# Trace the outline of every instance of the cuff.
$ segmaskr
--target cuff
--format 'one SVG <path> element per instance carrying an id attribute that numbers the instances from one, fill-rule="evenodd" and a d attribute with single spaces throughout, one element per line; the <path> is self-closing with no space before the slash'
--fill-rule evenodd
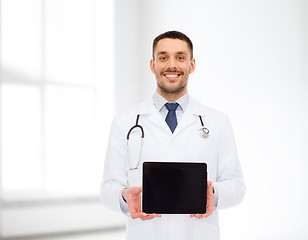
<path id="1" fill-rule="evenodd" d="M 214 210 L 217 208 L 218 202 L 218 194 L 217 190 L 216 190 L 214 185 L 212 185 L 213 187 L 213 191 L 215 199 Z"/>
<path id="2" fill-rule="evenodd" d="M 122 213 L 128 216 L 129 214 L 129 209 L 127 204 L 124 199 L 122 195 L 122 190 L 121 193 L 119 197 L 120 206 Z"/>

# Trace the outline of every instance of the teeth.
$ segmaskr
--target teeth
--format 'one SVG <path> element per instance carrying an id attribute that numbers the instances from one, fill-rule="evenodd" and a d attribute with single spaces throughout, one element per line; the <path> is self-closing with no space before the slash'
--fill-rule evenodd
<path id="1" fill-rule="evenodd" d="M 166 77 L 170 77 L 171 78 L 179 76 L 177 75 L 166 75 Z"/>

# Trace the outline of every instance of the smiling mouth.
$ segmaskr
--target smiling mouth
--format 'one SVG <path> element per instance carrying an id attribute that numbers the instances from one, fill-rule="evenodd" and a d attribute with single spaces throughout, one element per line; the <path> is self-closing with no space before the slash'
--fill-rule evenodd
<path id="1" fill-rule="evenodd" d="M 181 73 L 166 73 L 164 74 L 163 74 L 166 78 L 171 79 L 176 78 L 182 75 Z"/>
<path id="2" fill-rule="evenodd" d="M 180 76 L 180 74 L 171 74 L 173 75 L 169 74 L 165 74 L 166 77 L 170 78 L 174 78 Z"/>

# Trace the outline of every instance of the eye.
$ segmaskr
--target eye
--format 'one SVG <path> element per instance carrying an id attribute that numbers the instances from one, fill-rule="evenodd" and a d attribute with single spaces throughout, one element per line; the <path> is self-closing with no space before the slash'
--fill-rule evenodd
<path id="1" fill-rule="evenodd" d="M 181 61 L 185 60 L 185 57 L 183 56 L 179 56 L 177 59 Z"/>
<path id="2" fill-rule="evenodd" d="M 163 56 L 159 57 L 159 60 L 162 61 L 166 61 L 167 59 L 167 57 L 166 56 Z"/>

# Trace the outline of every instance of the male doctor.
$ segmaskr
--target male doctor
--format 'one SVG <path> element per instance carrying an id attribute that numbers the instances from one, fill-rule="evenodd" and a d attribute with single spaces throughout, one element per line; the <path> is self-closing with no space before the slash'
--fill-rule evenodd
<path id="1" fill-rule="evenodd" d="M 136 240 L 202 240 L 219 240 L 219 229 L 218 210 L 234 206 L 241 202 L 246 192 L 231 125 L 227 117 L 221 112 L 202 105 L 190 97 L 187 91 L 188 76 L 195 71 L 195 60 L 193 56 L 193 45 L 191 41 L 185 34 L 175 31 L 169 31 L 156 37 L 153 42 L 153 57 L 149 64 L 157 82 L 157 89 L 153 96 L 132 110 L 115 117 L 112 125 L 105 163 L 103 181 L 101 185 L 101 195 L 103 203 L 107 207 L 125 214 L 128 218 L 126 231 L 127 239 Z M 203 214 L 146 214 L 141 211 L 141 175 L 140 171 L 143 161 L 154 161 L 177 162 L 207 162 L 208 172 L 207 212 Z M 131 132 L 127 143 L 127 134 L 134 124 L 142 126 L 144 133 L 144 141 L 141 145 L 141 128 L 136 126 Z M 210 134 L 202 137 L 199 133 L 202 126 L 202 121 Z"/>

